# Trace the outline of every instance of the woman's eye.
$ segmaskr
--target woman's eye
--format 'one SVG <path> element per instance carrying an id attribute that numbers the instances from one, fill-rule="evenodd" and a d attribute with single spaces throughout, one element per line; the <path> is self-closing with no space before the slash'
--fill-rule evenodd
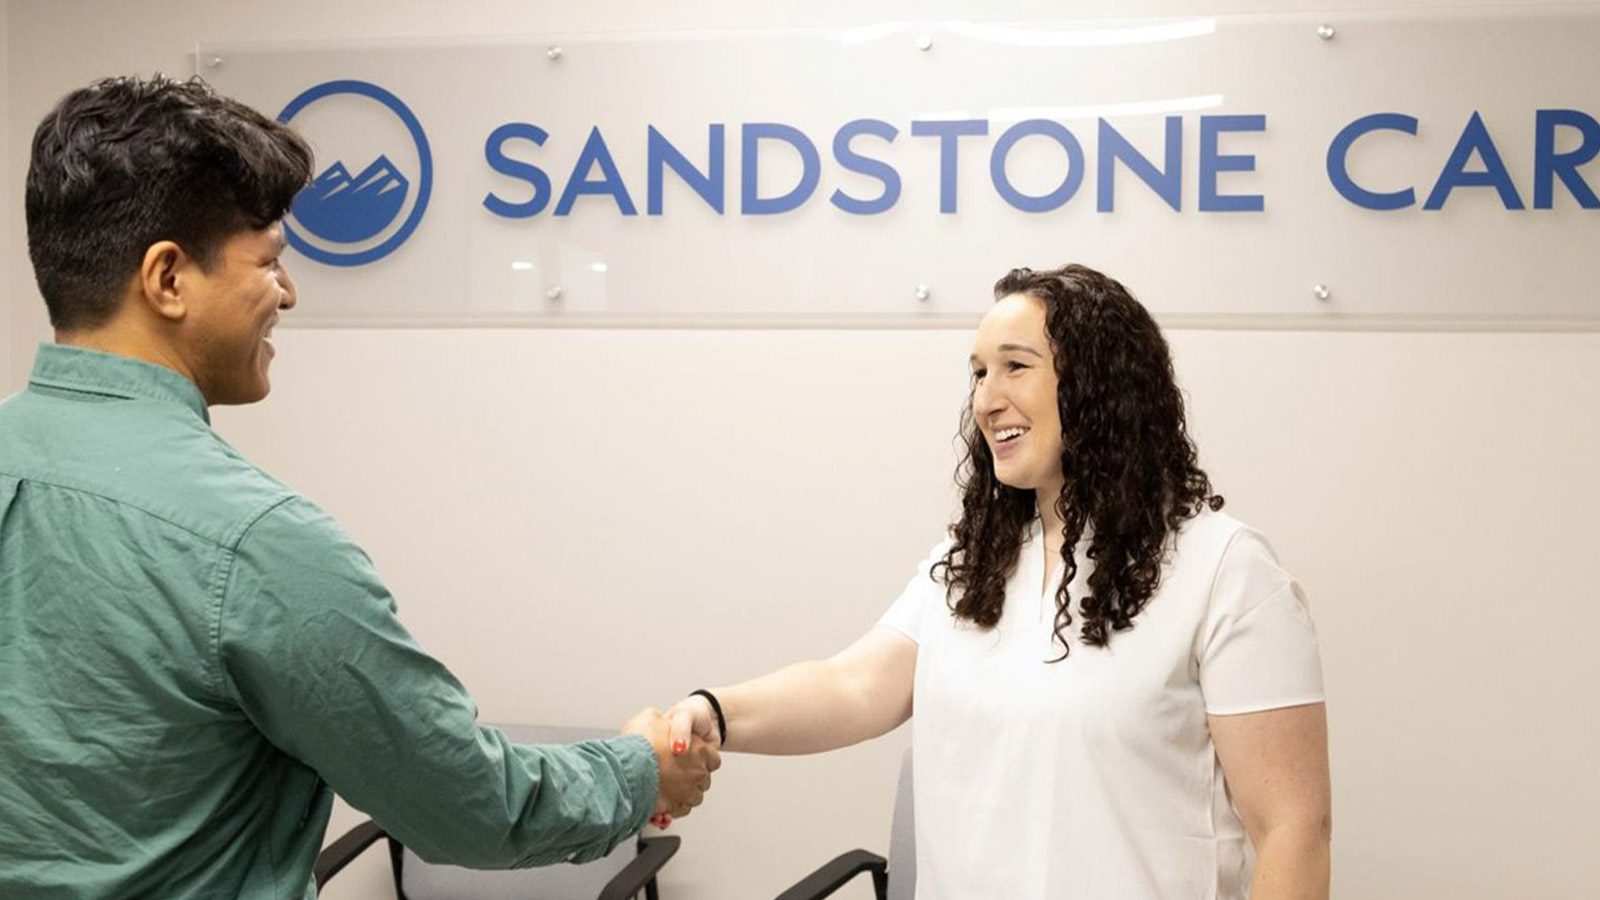
<path id="1" fill-rule="evenodd" d="M 1007 363 L 1008 371 L 1015 371 L 1028 368 L 1027 364 L 1017 361 L 1011 361 Z"/>
<path id="2" fill-rule="evenodd" d="M 972 373 L 973 378 L 976 380 L 982 380 L 986 374 L 986 370 L 977 370 Z"/>

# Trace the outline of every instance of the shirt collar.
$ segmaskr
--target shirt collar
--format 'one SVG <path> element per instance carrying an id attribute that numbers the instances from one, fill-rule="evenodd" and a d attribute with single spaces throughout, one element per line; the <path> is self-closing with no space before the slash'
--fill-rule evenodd
<path id="1" fill-rule="evenodd" d="M 178 403 L 187 407 L 209 425 L 208 407 L 197 386 L 186 377 L 167 367 L 123 356 L 82 348 L 41 342 L 29 384 L 71 391 L 132 399 L 136 398 Z"/>

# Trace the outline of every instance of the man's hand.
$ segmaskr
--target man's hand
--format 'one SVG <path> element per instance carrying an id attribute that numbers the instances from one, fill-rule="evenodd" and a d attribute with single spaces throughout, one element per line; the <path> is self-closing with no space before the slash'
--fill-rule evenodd
<path id="1" fill-rule="evenodd" d="M 638 734 L 648 739 L 658 760 L 659 782 L 658 794 L 651 822 L 663 828 L 675 817 L 687 816 L 692 808 L 700 804 L 711 783 L 711 773 L 720 767 L 720 753 L 716 742 L 697 738 L 689 742 L 680 753 L 673 753 L 669 721 L 658 709 L 649 708 L 634 716 L 622 729 L 622 734 Z"/>

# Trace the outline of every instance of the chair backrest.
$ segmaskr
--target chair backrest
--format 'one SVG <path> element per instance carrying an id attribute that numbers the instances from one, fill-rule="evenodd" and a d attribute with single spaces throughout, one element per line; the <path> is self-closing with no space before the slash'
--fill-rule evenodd
<path id="1" fill-rule="evenodd" d="M 903 758 L 898 784 L 891 831 L 889 858 L 888 900 L 913 900 L 915 892 L 916 863 L 912 752 L 908 747 Z"/>
<path id="2" fill-rule="evenodd" d="M 633 843 L 629 841 L 620 845 L 605 858 L 581 865 L 567 864 L 505 871 L 469 869 L 425 862 L 408 848 L 403 851 L 400 872 L 400 886 L 406 900 L 576 900 L 595 900 L 603 887 L 636 856 Z M 613 736 L 616 732 L 599 729 L 533 725 L 498 726 L 514 742 L 540 744 L 566 743 Z"/>

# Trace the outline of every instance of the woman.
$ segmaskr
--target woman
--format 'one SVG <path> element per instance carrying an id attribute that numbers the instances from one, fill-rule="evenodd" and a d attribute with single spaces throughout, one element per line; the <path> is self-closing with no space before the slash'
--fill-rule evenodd
<path id="1" fill-rule="evenodd" d="M 962 427 L 967 451 L 958 476 L 963 493 L 961 516 L 875 628 L 831 659 L 800 663 L 745 683 L 693 695 L 673 708 L 674 740 L 717 735 L 731 751 L 792 755 L 835 749 L 889 732 L 914 712 L 917 896 L 923 900 L 1105 898 L 1272 900 L 1328 897 L 1330 814 L 1324 705 L 1316 640 L 1300 591 L 1260 535 L 1225 514 L 1197 460 L 1165 341 L 1151 317 L 1119 283 L 1080 265 L 1047 272 L 1014 270 L 996 284 L 997 305 L 981 321 L 971 357 L 973 389 Z"/>

